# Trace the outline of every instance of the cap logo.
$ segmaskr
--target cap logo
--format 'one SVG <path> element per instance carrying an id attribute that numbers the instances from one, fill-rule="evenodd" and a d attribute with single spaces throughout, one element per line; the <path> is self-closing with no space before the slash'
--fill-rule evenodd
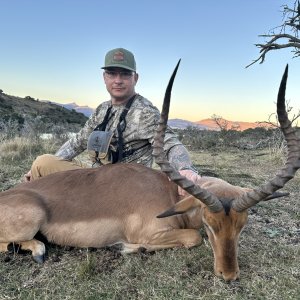
<path id="1" fill-rule="evenodd" d="M 120 51 L 116 52 L 115 51 L 113 58 L 114 61 L 124 61 L 124 53 Z"/>

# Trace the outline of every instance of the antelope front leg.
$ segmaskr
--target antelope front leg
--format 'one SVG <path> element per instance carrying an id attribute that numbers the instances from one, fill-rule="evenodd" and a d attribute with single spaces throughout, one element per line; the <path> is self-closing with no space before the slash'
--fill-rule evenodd
<path id="1" fill-rule="evenodd" d="M 8 247 L 9 243 L 0 243 L 0 252 L 4 252 L 8 251 Z"/>
<path id="2" fill-rule="evenodd" d="M 198 245 L 201 244 L 202 238 L 197 229 L 173 229 L 173 230 L 156 233 L 156 234 L 152 236 L 151 240 L 149 242 L 150 246 L 154 244 L 159 245 L 169 245 L 171 249 L 171 247 L 181 247 L 190 248 Z"/>
<path id="3" fill-rule="evenodd" d="M 202 238 L 198 231 L 193 229 L 175 229 L 170 231 L 160 232 L 154 235 L 148 243 L 142 244 L 137 244 L 123 243 L 123 247 L 121 250 L 122 253 L 133 253 L 138 252 L 140 248 L 145 248 L 147 252 L 149 252 L 164 249 L 179 247 L 183 247 L 190 248 L 201 244 Z"/>

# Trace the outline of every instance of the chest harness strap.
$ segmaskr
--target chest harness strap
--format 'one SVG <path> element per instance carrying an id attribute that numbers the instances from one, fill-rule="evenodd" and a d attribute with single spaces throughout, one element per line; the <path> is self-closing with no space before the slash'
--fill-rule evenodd
<path id="1" fill-rule="evenodd" d="M 123 156 L 123 148 L 124 144 L 123 137 L 123 133 L 126 128 L 127 125 L 126 120 L 126 116 L 136 96 L 136 94 L 135 93 L 128 101 L 120 116 L 119 121 L 117 126 L 118 138 L 118 143 L 117 152 L 112 152 L 112 162 L 113 164 L 118 162 L 122 160 Z M 102 123 L 98 125 L 95 127 L 94 131 L 105 131 L 108 123 L 113 116 L 114 116 L 115 112 L 114 112 L 110 115 L 112 107 L 111 105 L 107 110 L 104 118 Z M 96 161 L 101 164 L 101 163 L 98 157 L 99 153 L 100 152 L 96 151 L 95 154 Z"/>
<path id="2" fill-rule="evenodd" d="M 125 130 L 127 125 L 126 120 L 126 116 L 136 96 L 137 95 L 133 95 L 128 101 L 125 107 L 120 116 L 118 126 L 117 124 L 118 140 L 118 157 L 115 159 L 117 159 L 115 162 L 121 161 L 123 158 L 123 150 L 124 144 L 123 137 L 123 133 Z M 123 121 L 123 125 L 122 123 Z"/>

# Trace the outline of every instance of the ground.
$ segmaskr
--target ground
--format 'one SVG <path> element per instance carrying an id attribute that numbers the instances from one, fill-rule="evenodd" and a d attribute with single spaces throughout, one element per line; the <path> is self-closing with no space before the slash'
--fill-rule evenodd
<path id="1" fill-rule="evenodd" d="M 300 252 L 300 225 L 299 194 L 300 174 L 296 178 L 288 183 L 284 190 L 290 192 L 290 196 L 261 203 L 249 210 L 249 221 L 241 235 L 239 250 L 239 261 L 241 272 L 240 281 L 227 283 L 213 275 L 213 254 L 203 229 L 200 230 L 205 239 L 200 246 L 188 250 L 181 248 L 165 250 L 147 254 L 141 252 L 137 254 L 123 256 L 109 249 L 92 249 L 62 248 L 55 245 L 48 245 L 48 258 L 42 266 L 33 262 L 30 254 L 0 253 L 0 299 L 298 299 L 300 292 Z M 276 171 L 283 163 L 280 155 L 275 155 L 268 150 L 252 151 L 229 150 L 220 152 L 192 152 L 192 158 L 199 172 L 205 175 L 216 176 L 238 185 L 252 187 L 259 185 L 275 175 Z M 10 168 L 7 160 L 0 174 L 0 189 L 5 189 L 16 183 L 27 166 L 19 165 L 12 161 Z"/>

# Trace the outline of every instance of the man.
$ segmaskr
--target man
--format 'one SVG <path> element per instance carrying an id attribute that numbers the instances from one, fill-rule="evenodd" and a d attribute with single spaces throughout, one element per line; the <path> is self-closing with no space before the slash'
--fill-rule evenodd
<path id="1" fill-rule="evenodd" d="M 152 145 L 155 132 L 160 116 L 158 109 L 148 100 L 135 92 L 135 87 L 139 77 L 136 71 L 136 64 L 134 56 L 130 51 L 122 48 L 118 48 L 110 51 L 106 54 L 103 75 L 104 82 L 111 99 L 100 104 L 81 130 L 61 147 L 55 155 L 46 154 L 38 157 L 33 163 L 31 170 L 24 176 L 27 181 L 34 180 L 52 173 L 60 171 L 81 168 L 72 160 L 78 155 L 88 148 L 93 156 L 93 166 L 98 166 L 108 161 L 112 163 L 121 162 L 135 162 L 151 167 L 153 162 L 152 153 Z M 171 164 L 178 170 L 183 172 L 186 177 L 193 179 L 196 174 L 187 151 L 169 127 L 166 132 L 164 149 Z"/>

